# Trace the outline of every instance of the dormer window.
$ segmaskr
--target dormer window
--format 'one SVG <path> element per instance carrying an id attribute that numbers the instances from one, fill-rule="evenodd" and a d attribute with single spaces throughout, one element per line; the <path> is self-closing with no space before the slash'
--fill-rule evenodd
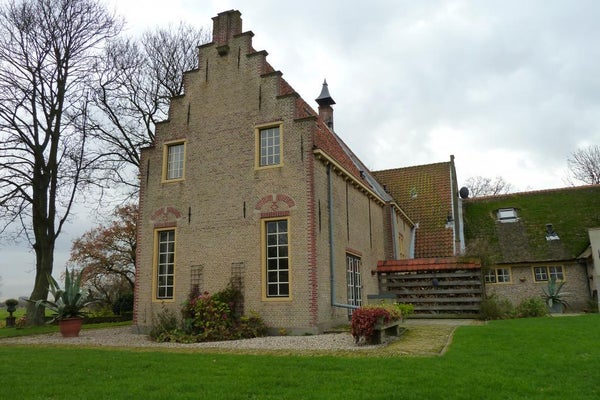
<path id="1" fill-rule="evenodd" d="M 518 221 L 518 218 L 516 209 L 512 208 L 502 208 L 497 211 L 497 215 L 498 221 L 499 221 L 503 223 L 510 222 L 514 222 Z"/>

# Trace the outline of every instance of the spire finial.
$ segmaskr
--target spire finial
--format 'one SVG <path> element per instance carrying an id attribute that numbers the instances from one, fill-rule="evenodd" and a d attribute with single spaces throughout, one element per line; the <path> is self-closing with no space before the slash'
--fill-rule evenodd
<path id="1" fill-rule="evenodd" d="M 319 105 L 320 106 L 329 106 L 335 104 L 336 104 L 332 97 L 331 96 L 328 89 L 328 85 L 326 81 L 326 79 L 324 79 L 321 92 L 316 101 Z"/>

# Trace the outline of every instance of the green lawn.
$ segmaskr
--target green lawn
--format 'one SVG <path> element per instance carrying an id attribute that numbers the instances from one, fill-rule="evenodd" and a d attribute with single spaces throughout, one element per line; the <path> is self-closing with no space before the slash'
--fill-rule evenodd
<path id="1" fill-rule="evenodd" d="M 458 328 L 448 352 L 443 356 L 414 357 L 298 356 L 241 355 L 221 353 L 144 350 L 118 350 L 64 347 L 25 347 L 0 344 L 0 364 L 2 368 L 2 398 L 35 399 L 271 399 L 593 399 L 600 398 L 599 340 L 600 314 L 575 317 L 524 319 L 491 322 L 481 326 L 466 326 Z"/>

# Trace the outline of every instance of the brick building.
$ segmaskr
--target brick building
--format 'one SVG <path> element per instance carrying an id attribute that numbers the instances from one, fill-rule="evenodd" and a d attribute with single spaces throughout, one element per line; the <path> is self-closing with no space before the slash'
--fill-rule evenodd
<path id="1" fill-rule="evenodd" d="M 598 249 L 597 229 L 600 224 L 600 184 L 484 197 L 465 200 L 464 220 L 467 242 L 470 252 L 481 256 L 484 265 L 483 276 L 487 294 L 508 299 L 516 305 L 526 298 L 542 296 L 543 290 L 552 278 L 564 283 L 564 292 L 568 293 L 565 299 L 569 304 L 569 311 L 590 310 L 593 298 L 597 305 L 598 294 L 597 281 L 598 273 L 597 263 L 594 259 L 594 249 Z"/>
<path id="2" fill-rule="evenodd" d="M 271 329 L 285 328 L 291 333 L 318 332 L 347 320 L 349 309 L 362 304 L 367 295 L 378 292 L 377 276 L 370 273 L 379 260 L 408 257 L 411 251 L 413 222 L 333 130 L 333 99 L 325 82 L 317 99 L 318 111 L 314 111 L 266 60 L 267 52 L 253 49 L 251 32 L 243 32 L 239 11 L 227 11 L 213 18 L 213 42 L 199 47 L 199 69 L 184 74 L 184 94 L 172 99 L 167 120 L 157 125 L 155 144 L 142 150 L 134 322 L 140 329 L 148 329 L 154 316 L 165 306 L 177 312 L 193 287 L 212 292 L 224 289 L 232 279 L 243 288 L 245 310 L 259 313 Z"/>
<path id="3" fill-rule="evenodd" d="M 315 333 L 348 321 L 349 310 L 372 299 L 393 296 L 396 301 L 414 303 L 418 312 L 435 316 L 476 316 L 486 290 L 519 299 L 537 294 L 542 289 L 534 272 L 542 267 L 554 271 L 561 264 L 570 288 L 578 293 L 574 304 L 581 309 L 591 293 L 585 270 L 598 277 L 594 264 L 600 235 L 593 231 L 595 242 L 579 236 L 599 222 L 580 218 L 570 225 L 573 215 L 561 215 L 571 207 L 568 202 L 545 214 L 564 241 L 543 244 L 563 253 L 523 253 L 516 254 L 525 237 L 504 240 L 501 234 L 511 227 L 529 235 L 543 223 L 520 202 L 526 195 L 464 200 L 459 197 L 453 156 L 446 162 L 374 172 L 370 172 L 334 131 L 334 101 L 325 82 L 321 87 L 316 112 L 266 60 L 267 52 L 253 49 L 251 31 L 243 32 L 240 12 L 226 11 L 213 18 L 213 41 L 198 48 L 198 69 L 184 73 L 184 94 L 172 99 L 167 120 L 156 125 L 155 144 L 141 151 L 140 210 L 138 229 L 134 322 L 141 331 L 150 328 L 154 316 L 165 307 L 177 312 L 193 288 L 215 293 L 233 282 L 242 288 L 245 312 L 257 312 L 274 331 L 282 328 L 293 334 Z M 478 240 L 490 242 L 495 264 L 485 268 L 485 286 L 480 260 L 462 257 L 466 239 L 472 243 Z M 498 210 L 512 207 L 520 211 L 521 223 L 510 225 L 495 220 Z M 583 203 L 590 216 L 597 219 L 598 197 L 586 195 Z"/>

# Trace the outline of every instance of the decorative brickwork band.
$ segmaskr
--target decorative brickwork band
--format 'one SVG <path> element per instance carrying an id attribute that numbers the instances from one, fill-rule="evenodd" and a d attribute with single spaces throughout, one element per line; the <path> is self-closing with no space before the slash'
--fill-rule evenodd
<path id="1" fill-rule="evenodd" d="M 177 223 L 182 217 L 182 215 L 180 211 L 173 207 L 163 207 L 154 211 L 150 218 L 153 222 L 155 228 L 176 227 Z"/>
<path id="2" fill-rule="evenodd" d="M 290 215 L 290 212 L 288 211 L 281 211 L 277 212 L 270 212 L 262 213 L 260 214 L 261 218 L 269 218 L 286 217 Z"/>
<path id="3" fill-rule="evenodd" d="M 290 215 L 290 210 L 295 208 L 296 204 L 294 200 L 289 196 L 285 194 L 271 194 L 264 197 L 256 203 L 255 208 L 254 206 L 255 211 L 260 213 L 261 218 L 265 218 L 265 215 L 281 216 L 285 216 Z"/>

